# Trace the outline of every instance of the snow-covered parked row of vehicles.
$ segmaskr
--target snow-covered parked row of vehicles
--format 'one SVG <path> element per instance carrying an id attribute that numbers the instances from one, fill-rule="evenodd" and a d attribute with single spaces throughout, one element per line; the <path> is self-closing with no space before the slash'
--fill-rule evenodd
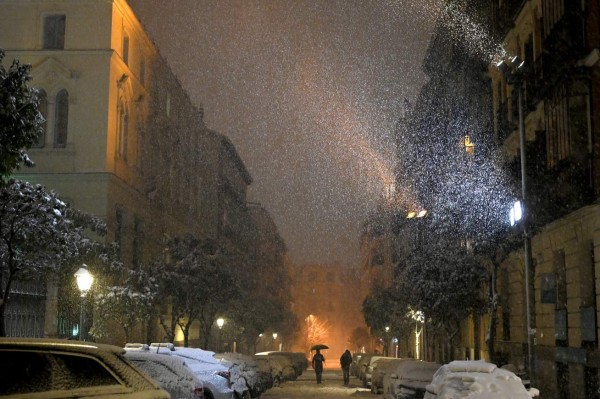
<path id="1" fill-rule="evenodd" d="M 308 368 L 308 362 L 304 354 L 300 352 L 282 352 L 275 351 L 271 352 L 262 352 L 258 353 L 253 356 L 259 365 L 260 368 L 271 373 L 273 377 L 273 384 L 276 386 L 283 382 L 288 381 L 295 380 Z"/>

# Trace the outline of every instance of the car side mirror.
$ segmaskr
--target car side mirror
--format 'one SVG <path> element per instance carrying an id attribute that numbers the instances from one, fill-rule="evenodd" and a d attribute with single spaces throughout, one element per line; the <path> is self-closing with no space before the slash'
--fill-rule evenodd
<path id="1" fill-rule="evenodd" d="M 392 373 L 391 375 L 390 373 L 390 378 L 393 379 L 398 379 L 398 375 L 394 373 Z"/>

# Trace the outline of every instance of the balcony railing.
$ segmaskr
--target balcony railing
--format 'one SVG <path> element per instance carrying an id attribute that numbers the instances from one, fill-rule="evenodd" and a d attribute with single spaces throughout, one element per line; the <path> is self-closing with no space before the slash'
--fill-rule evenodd
<path id="1" fill-rule="evenodd" d="M 575 64 L 578 60 L 586 55 L 585 42 L 585 28 L 584 19 L 577 11 L 567 10 L 563 16 L 552 27 L 550 31 L 545 33 L 542 45 L 543 49 L 543 72 L 546 79 L 552 81 L 554 76 L 558 76 L 562 74 L 565 68 L 568 68 Z"/>

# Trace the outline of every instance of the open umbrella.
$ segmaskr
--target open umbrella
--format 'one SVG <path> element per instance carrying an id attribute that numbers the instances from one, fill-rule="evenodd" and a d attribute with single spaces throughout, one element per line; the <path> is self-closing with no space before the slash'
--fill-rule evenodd
<path id="1" fill-rule="evenodd" d="M 326 345 L 322 344 L 316 344 L 311 347 L 311 350 L 319 350 L 328 349 L 330 348 Z"/>

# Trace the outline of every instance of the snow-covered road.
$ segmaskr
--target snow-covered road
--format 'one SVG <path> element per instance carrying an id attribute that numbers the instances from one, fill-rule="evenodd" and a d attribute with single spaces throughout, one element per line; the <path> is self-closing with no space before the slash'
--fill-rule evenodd
<path id="1" fill-rule="evenodd" d="M 298 398 L 304 398 L 308 399 L 315 398 L 327 398 L 331 399 L 344 398 L 351 396 L 354 398 L 377 398 L 368 389 L 362 388 L 362 382 L 355 377 L 351 377 L 349 387 L 343 386 L 343 379 L 341 369 L 324 369 L 322 384 L 316 384 L 316 378 L 313 370 L 309 368 L 295 381 L 289 381 L 284 383 L 279 387 L 275 387 L 262 394 L 261 399 L 275 399 Z"/>

